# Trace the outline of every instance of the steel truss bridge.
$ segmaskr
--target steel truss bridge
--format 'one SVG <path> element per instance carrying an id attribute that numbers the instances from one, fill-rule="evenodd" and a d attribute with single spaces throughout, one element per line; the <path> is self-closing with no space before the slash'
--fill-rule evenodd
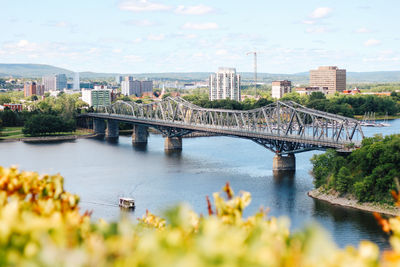
<path id="1" fill-rule="evenodd" d="M 187 101 L 182 98 L 173 98 L 169 97 L 164 100 L 146 104 L 141 104 L 132 102 L 118 101 L 109 106 L 100 106 L 92 113 L 81 115 L 85 117 L 90 117 L 94 119 L 110 120 L 155 128 L 167 137 L 180 137 L 196 131 L 249 139 L 261 145 L 279 155 L 297 153 L 312 150 L 325 150 L 329 148 L 344 152 L 349 152 L 356 148 L 360 147 L 364 135 L 359 121 L 350 118 L 311 109 L 291 101 L 287 102 L 278 101 L 263 107 L 247 111 L 202 108 Z"/>

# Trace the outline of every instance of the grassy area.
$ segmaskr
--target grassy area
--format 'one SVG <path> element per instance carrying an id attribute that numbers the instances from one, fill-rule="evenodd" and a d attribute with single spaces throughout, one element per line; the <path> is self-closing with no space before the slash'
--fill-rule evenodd
<path id="1" fill-rule="evenodd" d="M 24 135 L 22 132 L 22 127 L 5 127 L 0 130 L 0 139 L 13 139 L 20 138 L 33 137 L 29 135 Z M 78 129 L 74 132 L 64 132 L 46 135 L 40 135 L 43 136 L 61 136 L 80 135 L 86 135 L 90 133 L 91 132 L 85 129 Z"/>

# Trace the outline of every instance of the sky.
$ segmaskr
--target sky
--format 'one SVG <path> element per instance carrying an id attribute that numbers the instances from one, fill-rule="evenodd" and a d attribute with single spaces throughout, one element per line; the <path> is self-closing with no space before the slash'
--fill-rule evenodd
<path id="1" fill-rule="evenodd" d="M 258 71 L 270 73 L 293 73 L 304 72 L 322 65 L 334 65 L 352 72 L 400 70 L 400 0 L 279 0 L 249 0 L 245 1 L 229 0 L 34 0 L 1 0 L 0 30 L 0 63 L 33 63 L 54 65 L 76 71 L 127 73 L 184 72 L 214 72 L 220 67 L 234 67 L 240 72 L 253 71 L 253 57 L 246 52 L 258 51 Z"/>

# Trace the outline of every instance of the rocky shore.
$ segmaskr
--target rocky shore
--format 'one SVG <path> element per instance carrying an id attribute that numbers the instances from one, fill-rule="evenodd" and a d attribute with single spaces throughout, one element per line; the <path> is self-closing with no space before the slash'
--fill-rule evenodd
<path id="1" fill-rule="evenodd" d="M 312 197 L 312 198 L 324 201 L 329 203 L 335 205 L 357 209 L 369 212 L 375 212 L 391 216 L 400 216 L 400 208 L 388 205 L 383 205 L 372 203 L 359 203 L 357 200 L 350 196 L 339 196 L 339 193 L 332 191 L 326 192 L 319 189 L 315 189 L 308 192 L 308 196 Z"/>

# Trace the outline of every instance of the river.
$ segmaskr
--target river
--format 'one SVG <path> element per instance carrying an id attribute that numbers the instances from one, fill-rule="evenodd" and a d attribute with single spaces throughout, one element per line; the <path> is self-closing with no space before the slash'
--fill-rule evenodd
<path id="1" fill-rule="evenodd" d="M 260 206 L 269 207 L 271 216 L 287 216 L 291 222 L 291 229 L 295 231 L 309 225 L 313 226 L 317 223 L 325 228 L 340 247 L 350 244 L 355 245 L 365 239 L 373 241 L 384 249 L 389 247 L 387 236 L 380 230 L 371 214 L 357 210 L 335 206 L 308 197 L 306 193 L 314 188 L 310 171 L 312 167 L 310 159 L 316 151 L 296 154 L 297 169 L 294 175 L 278 177 L 273 175 L 272 170 L 273 153 L 251 141 L 237 138 L 223 137 L 205 137 L 183 139 L 183 153 L 168 155 L 164 153 L 164 142 L 161 135 L 150 134 L 147 148 L 139 149 L 132 146 L 130 137 L 121 136 L 116 143 L 93 139 L 82 139 L 68 142 L 35 144 L 19 142 L 0 143 L 1 153 L 0 165 L 5 166 L 16 165 L 25 170 L 33 170 L 42 173 L 59 173 L 65 177 L 65 189 L 81 196 L 81 210 L 93 210 L 93 219 L 103 218 L 110 221 L 120 219 L 121 212 L 117 205 L 119 196 L 135 197 L 137 209 L 129 215 L 133 218 L 141 217 L 147 209 L 161 216 L 164 209 L 181 202 L 189 203 L 196 212 L 207 214 L 207 207 L 205 197 L 221 189 L 228 180 L 235 191 L 244 190 L 252 193 L 252 202 L 244 215 L 249 215 L 258 210 Z M 391 127 L 373 128 L 364 128 L 364 135 L 400 133 L 400 119 L 390 121 Z"/>

